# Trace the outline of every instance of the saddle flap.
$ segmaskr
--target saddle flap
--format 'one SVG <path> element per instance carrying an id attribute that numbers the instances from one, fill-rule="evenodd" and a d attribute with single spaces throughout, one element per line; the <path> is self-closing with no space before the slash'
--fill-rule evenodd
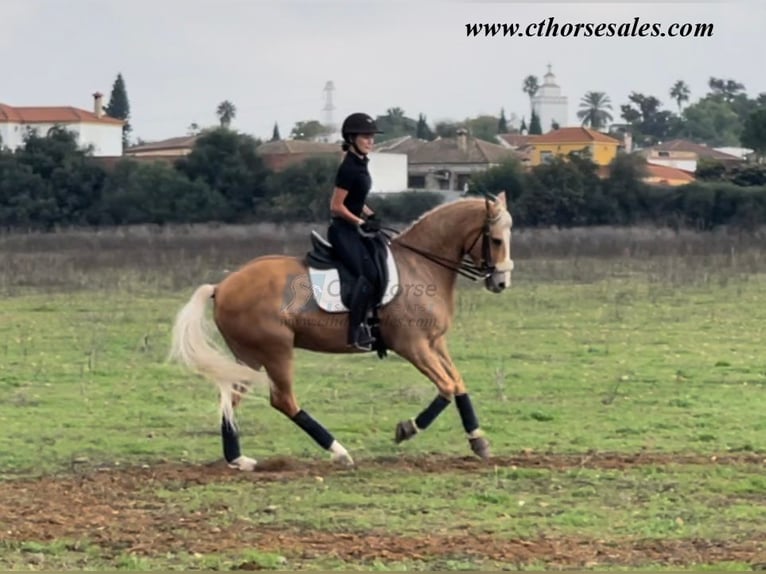
<path id="1" fill-rule="evenodd" d="M 312 292 L 320 308 L 332 312 L 346 311 L 354 278 L 346 268 L 335 256 L 332 244 L 314 230 L 311 233 L 312 250 L 306 256 L 306 263 L 309 268 L 310 281 L 312 285 Z M 371 241 L 371 254 L 375 271 L 373 276 L 366 278 L 374 285 L 375 291 L 374 300 L 376 306 L 384 306 L 392 300 L 398 291 L 398 273 L 393 255 L 385 238 L 380 236 Z"/>

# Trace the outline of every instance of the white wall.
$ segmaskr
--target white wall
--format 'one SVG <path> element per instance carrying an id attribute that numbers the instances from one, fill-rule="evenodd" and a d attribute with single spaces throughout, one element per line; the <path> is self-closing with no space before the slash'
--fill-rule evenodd
<path id="1" fill-rule="evenodd" d="M 690 159 L 653 158 L 648 158 L 647 163 L 663 166 L 671 167 L 684 170 L 691 172 L 695 172 L 697 163 L 696 160 Z"/>
<path id="2" fill-rule="evenodd" d="M 22 137 L 25 132 L 23 127 L 16 123 L 4 123 L 0 125 L 0 137 L 2 137 L 2 146 L 7 147 L 11 149 L 15 149 L 23 143 Z"/>
<path id="3" fill-rule="evenodd" d="M 408 182 L 408 166 L 406 154 L 378 152 L 371 152 L 369 155 L 369 162 L 368 167 L 372 180 L 371 193 L 383 193 L 407 191 Z"/>
<path id="4" fill-rule="evenodd" d="M 63 124 L 68 130 L 76 134 L 79 145 L 84 147 L 90 144 L 94 146 L 93 156 L 122 156 L 122 126 L 107 124 L 74 123 L 72 124 Z M 0 127 L 0 132 L 3 146 L 15 149 L 23 145 L 24 136 L 28 130 L 36 132 L 39 136 L 44 137 L 55 124 L 47 123 L 21 124 L 17 123 L 2 123 Z"/>
<path id="5" fill-rule="evenodd" d="M 716 147 L 715 150 L 724 153 L 737 157 L 741 159 L 744 159 L 755 150 L 749 148 L 739 147 Z"/>
<path id="6" fill-rule="evenodd" d="M 79 125 L 80 140 L 79 138 L 80 145 L 92 144 L 94 147 L 93 156 L 120 156 L 123 154 L 122 141 L 122 126 L 113 124 L 83 123 Z"/>

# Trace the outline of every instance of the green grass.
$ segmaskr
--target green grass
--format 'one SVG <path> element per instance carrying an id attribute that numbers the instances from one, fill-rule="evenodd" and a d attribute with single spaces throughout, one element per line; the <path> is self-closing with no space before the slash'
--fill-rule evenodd
<path id="1" fill-rule="evenodd" d="M 512 289 L 499 296 L 463 284 L 449 347 L 465 379 L 494 454 L 618 452 L 701 453 L 766 452 L 766 356 L 763 352 L 766 277 L 760 257 L 748 251 L 737 258 L 660 256 L 624 260 L 587 258 L 518 261 Z M 622 471 L 586 468 L 558 471 L 497 466 L 472 473 L 445 468 L 444 474 L 363 467 L 365 459 L 427 453 L 466 456 L 470 454 L 455 408 L 448 409 L 426 432 L 399 446 L 392 442 L 396 422 L 416 415 L 434 397 L 435 387 L 399 357 L 320 355 L 298 352 L 295 387 L 300 404 L 325 424 L 361 464 L 358 471 L 275 481 L 240 480 L 200 485 L 151 483 L 139 496 L 159 500 L 162 512 L 209 515 L 210 524 L 223 529 L 241 521 L 256 527 L 351 533 L 367 532 L 449 536 L 478 531 L 501 540 L 561 536 L 592 540 L 661 539 L 763 540 L 763 465 L 635 466 Z M 173 317 L 197 283 L 216 279 L 213 248 L 203 255 L 177 259 L 162 251 L 157 257 L 167 269 L 146 267 L 147 254 L 121 268 L 88 265 L 60 251 L 62 287 L 53 280 L 42 286 L 38 256 L 19 248 L 13 273 L 0 276 L 7 295 L 0 303 L 0 477 L 5 479 L 165 461 L 207 462 L 221 458 L 217 397 L 211 385 L 165 362 Z M 255 548 L 234 552 L 140 555 L 99 546 L 84 531 L 82 540 L 1 542 L 0 567 L 10 569 L 174 569 L 178 568 L 435 569 L 492 568 L 505 564 L 459 553 L 402 560 L 397 558 L 356 561 L 324 554 L 313 559 Z M 328 458 L 306 435 L 272 408 L 262 394 L 248 398 L 239 413 L 244 453 L 259 459 L 287 455 L 308 460 Z M 741 560 L 707 564 L 718 569 L 742 569 Z M 632 564 L 631 569 L 671 568 L 648 560 Z M 527 569 L 546 569 L 549 565 L 532 561 L 515 565 Z M 180 264 L 192 260 L 199 277 Z M 679 564 L 675 570 L 705 565 Z"/>
<path id="2" fill-rule="evenodd" d="M 608 532 L 611 537 L 680 539 L 687 537 L 737 539 L 748 535 L 761 526 L 763 509 L 756 503 L 766 489 L 766 479 L 755 474 L 761 469 L 713 467 L 704 469 L 676 465 L 665 467 L 640 467 L 627 470 L 584 470 L 563 471 L 499 468 L 473 473 L 450 473 L 422 475 L 405 472 L 362 471 L 325 477 L 320 481 L 314 477 L 298 478 L 287 482 L 250 484 L 245 495 L 241 484 L 227 484 L 179 487 L 175 483 L 157 494 L 172 508 L 216 514 L 215 523 L 224 530 L 235 521 L 245 520 L 257 526 L 286 526 L 308 531 L 396 533 L 413 537 L 423 533 L 460 536 L 469 531 L 509 539 L 565 536 L 597 539 Z"/>
<path id="3" fill-rule="evenodd" d="M 561 452 L 606 451 L 764 451 L 766 421 L 757 415 L 766 389 L 766 364 L 762 352 L 764 324 L 760 313 L 766 293 L 761 277 L 723 287 L 669 289 L 636 282 L 612 281 L 589 285 L 521 285 L 498 297 L 475 289 L 463 290 L 450 343 L 455 362 L 461 369 L 496 454 L 512 454 L 524 449 Z M 67 466 L 75 459 L 125 463 L 158 459 L 203 461 L 218 457 L 217 402 L 212 386 L 164 362 L 172 317 L 188 293 L 147 295 L 77 293 L 58 296 L 32 295 L 3 300 L 0 342 L 3 375 L 0 391 L 0 472 L 7 475 L 39 468 L 48 471 Z M 392 355 L 382 361 L 373 355 L 352 357 L 299 353 L 295 382 L 299 400 L 360 457 L 429 451 L 468 454 L 456 412 L 448 409 L 427 432 L 398 448 L 391 441 L 396 421 L 415 415 L 435 394 L 435 388 L 409 364 Z M 256 457 L 272 455 L 325 456 L 259 395 L 246 402 L 240 414 L 244 447 Z"/>

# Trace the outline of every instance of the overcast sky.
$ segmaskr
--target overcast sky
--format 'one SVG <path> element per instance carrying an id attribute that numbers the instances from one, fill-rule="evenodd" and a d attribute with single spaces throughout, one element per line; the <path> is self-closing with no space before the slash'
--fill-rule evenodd
<path id="1" fill-rule="evenodd" d="M 324 83 L 333 80 L 336 122 L 355 110 L 378 115 L 397 105 L 413 118 L 423 112 L 431 122 L 488 114 L 528 114 L 529 102 L 521 87 L 524 76 L 535 73 L 541 80 L 549 62 L 569 103 L 570 124 L 575 122 L 578 102 L 587 90 L 605 91 L 613 102 L 615 121 L 619 121 L 619 108 L 632 90 L 653 94 L 671 108 L 668 88 L 679 78 L 690 84 L 693 99 L 705 93 L 709 76 L 737 79 L 753 97 L 766 89 L 763 59 L 766 52 L 766 2 L 744 0 L 723 2 L 599 3 L 411 1 L 364 2 L 219 0 L 0 0 L 0 50 L 3 73 L 0 102 L 12 105 L 69 105 L 91 109 L 93 91 L 102 91 L 108 99 L 114 77 L 122 71 L 128 89 L 134 137 L 153 140 L 185 134 L 191 121 L 207 126 L 216 122 L 215 107 L 226 98 L 238 107 L 234 127 L 261 137 L 269 137 L 276 120 L 284 138 L 297 120 L 322 119 Z M 551 15 L 559 22 L 629 22 L 637 15 L 647 22 L 711 22 L 715 26 L 712 38 L 493 38 L 465 36 L 466 22 L 536 22 Z"/>

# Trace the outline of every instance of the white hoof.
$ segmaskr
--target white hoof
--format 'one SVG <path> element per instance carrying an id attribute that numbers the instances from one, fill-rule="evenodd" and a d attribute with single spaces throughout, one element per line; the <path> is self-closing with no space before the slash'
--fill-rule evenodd
<path id="1" fill-rule="evenodd" d="M 330 448 L 331 456 L 331 460 L 336 463 L 349 467 L 354 466 L 354 462 L 352 458 L 346 449 L 336 440 L 333 443 Z"/>
<path id="2" fill-rule="evenodd" d="M 240 456 L 227 465 L 233 469 L 237 469 L 243 471 L 254 471 L 257 464 L 256 460 L 249 457 L 244 456 Z"/>

